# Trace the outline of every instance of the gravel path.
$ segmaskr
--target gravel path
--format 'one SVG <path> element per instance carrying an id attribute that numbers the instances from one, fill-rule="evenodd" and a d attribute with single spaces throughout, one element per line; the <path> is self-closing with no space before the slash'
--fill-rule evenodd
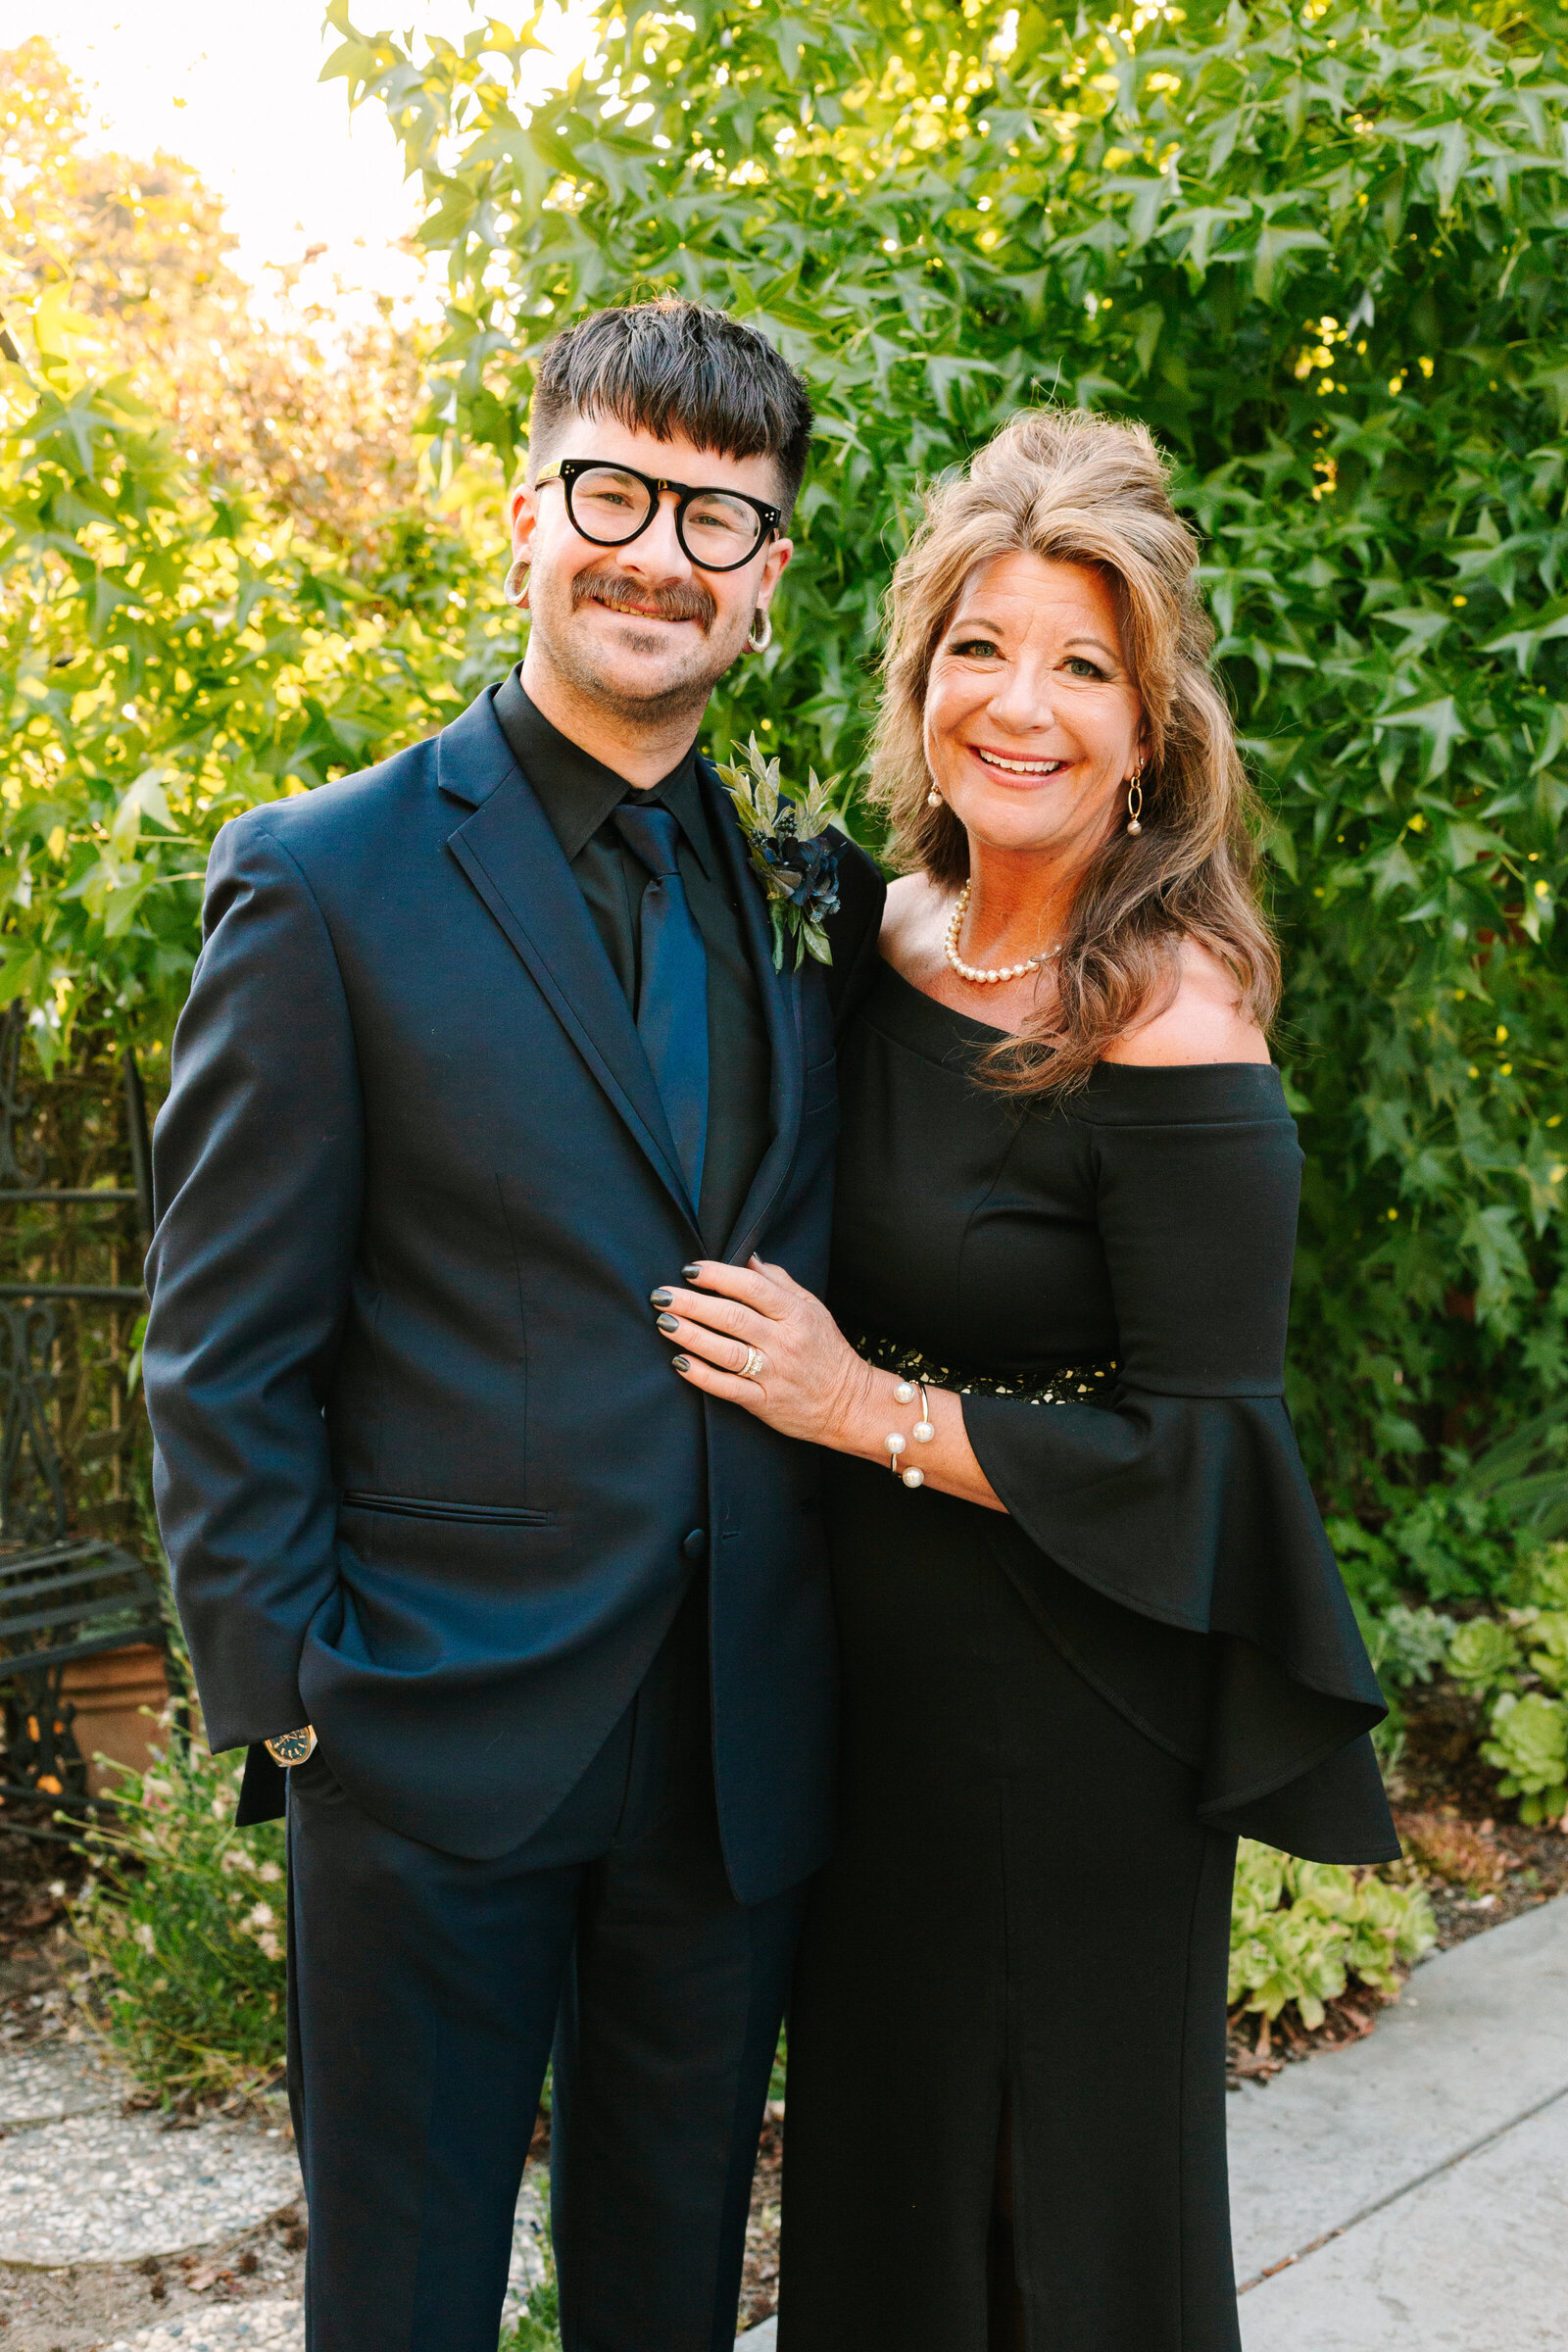
<path id="1" fill-rule="evenodd" d="M 136 2083 L 95 2046 L 45 2029 L 42 2039 L 0 2038 L 0 2327 L 5 2344 L 58 2352 L 304 2352 L 298 2269 L 300 2175 L 286 2121 L 214 2116 L 172 2128 L 161 2114 L 126 2107 Z M 506 2311 L 510 2326 L 543 2276 L 544 2205 L 532 2179 L 518 2203 Z M 131 2311 L 149 2295 L 170 2301 L 170 2310 L 128 2326 Z"/>
<path id="2" fill-rule="evenodd" d="M 214 2245 L 257 2227 L 299 2198 L 300 2177 L 294 2151 L 278 2130 L 218 2118 L 186 2130 L 169 2131 L 158 2114 L 74 2114 L 58 2122 L 11 2131 L 0 2144 L 0 2263 L 49 2268 L 91 2262 L 126 2263 Z"/>
<path id="3" fill-rule="evenodd" d="M 132 2084 L 108 2057 L 90 2045 L 44 2041 L 19 2047 L 0 2048 L 0 2131 L 9 2132 L 21 2126 L 48 2123 L 85 2113 L 118 2112 Z"/>
<path id="4" fill-rule="evenodd" d="M 299 2301 L 281 2300 L 273 2302 L 256 2301 L 189 2319 L 166 2322 L 114 2341 L 104 2352 L 304 2352 L 303 2309 Z"/>

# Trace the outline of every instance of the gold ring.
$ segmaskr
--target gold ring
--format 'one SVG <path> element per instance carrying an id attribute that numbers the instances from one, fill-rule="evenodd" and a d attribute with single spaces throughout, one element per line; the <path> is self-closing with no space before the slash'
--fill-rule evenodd
<path id="1" fill-rule="evenodd" d="M 746 1357 L 739 1376 L 751 1380 L 756 1380 L 760 1372 L 764 1368 L 766 1359 L 761 1351 L 754 1346 L 748 1348 Z"/>

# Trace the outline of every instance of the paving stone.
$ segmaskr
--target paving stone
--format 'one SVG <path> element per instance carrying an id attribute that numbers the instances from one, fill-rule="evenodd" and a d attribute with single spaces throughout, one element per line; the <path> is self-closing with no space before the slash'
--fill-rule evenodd
<path id="1" fill-rule="evenodd" d="M 1305 2259 L 1261 2281 L 1240 2304 L 1245 2352 L 1533 2352 L 1568 2341 L 1568 2100 L 1567 2095 L 1395 2200 Z"/>
<path id="2" fill-rule="evenodd" d="M 1244 2285 L 1417 2182 L 1568 2086 L 1568 1901 L 1561 1897 L 1430 1959 L 1413 1973 L 1400 2004 L 1383 2014 L 1369 2039 L 1290 2068 L 1265 2087 L 1246 2086 L 1228 2100 L 1232 2210 L 1238 2279 Z"/>
<path id="3" fill-rule="evenodd" d="M 220 2118 L 187 2130 L 168 2132 L 157 2114 L 81 2115 L 13 2133 L 0 2142 L 0 2262 L 40 2267 L 128 2261 L 182 2252 L 217 2243 L 253 2228 L 297 2199 L 301 2181 L 293 2147 L 276 2132 Z"/>
<path id="4" fill-rule="evenodd" d="M 158 2323 L 131 2335 L 115 2338 L 102 2352 L 305 2352 L 303 2305 L 297 2300 L 257 2300 L 216 2307 L 210 2312 Z M 511 2326 L 521 2313 L 528 2295 L 544 2277 L 542 2201 L 531 2182 L 519 2198 L 503 2326 Z"/>
<path id="5" fill-rule="evenodd" d="M 1233 2204 L 1246 2352 L 1517 2352 L 1568 2343 L 1568 1898 L 1559 1898 L 1428 1961 L 1368 2040 L 1286 2071 L 1264 2092 L 1247 2091 L 1229 2100 Z"/>
<path id="6" fill-rule="evenodd" d="M 303 2307 L 297 2300 L 263 2301 L 256 2300 L 174 2321 L 162 2322 L 132 2334 L 116 2338 L 103 2352 L 304 2352 Z"/>
<path id="7" fill-rule="evenodd" d="M 93 2043 L 73 2044 L 60 2040 L 10 2048 L 0 2046 L 0 2130 L 56 2121 L 83 2113 L 118 2109 L 134 2085 L 131 2078 Z"/>
<path id="8" fill-rule="evenodd" d="M 771 2318 L 737 2339 L 736 2352 L 775 2352 L 777 2336 L 777 2318 Z"/>

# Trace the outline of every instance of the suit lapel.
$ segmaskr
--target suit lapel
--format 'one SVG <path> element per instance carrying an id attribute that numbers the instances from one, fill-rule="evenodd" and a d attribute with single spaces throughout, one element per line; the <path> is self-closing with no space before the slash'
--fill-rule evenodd
<path id="1" fill-rule="evenodd" d="M 629 1007 L 555 833 L 507 747 L 486 694 L 439 739 L 438 773 L 441 790 L 476 808 L 448 838 L 447 847 L 531 975 L 695 1232 L 695 1218 L 655 1081 Z"/>
<path id="2" fill-rule="evenodd" d="M 748 949 L 760 988 L 770 1052 L 770 1139 L 723 1255 L 738 1264 L 750 1255 L 788 1175 L 798 1145 L 804 1094 L 804 1051 L 801 1032 L 801 975 L 786 950 L 786 971 L 775 972 L 771 925 L 764 893 L 751 863 L 749 851 L 730 799 L 706 760 L 698 764 L 714 831 L 736 893 Z"/>

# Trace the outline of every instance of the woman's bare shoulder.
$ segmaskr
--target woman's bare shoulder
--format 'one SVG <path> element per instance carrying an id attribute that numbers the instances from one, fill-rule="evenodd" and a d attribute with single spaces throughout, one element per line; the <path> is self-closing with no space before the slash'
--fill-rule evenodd
<path id="1" fill-rule="evenodd" d="M 1267 1062 L 1270 1058 L 1266 1037 L 1243 1008 L 1236 979 L 1218 957 L 1196 942 L 1184 939 L 1179 950 L 1180 975 L 1176 992 L 1166 1006 L 1117 1041 L 1104 1054 L 1106 1060 L 1137 1065 L 1165 1065 L 1233 1062 Z"/>
<path id="2" fill-rule="evenodd" d="M 930 961 L 933 937 L 938 943 L 946 917 L 946 895 L 922 872 L 898 877 L 888 887 L 879 941 L 881 956 L 907 977 Z"/>

